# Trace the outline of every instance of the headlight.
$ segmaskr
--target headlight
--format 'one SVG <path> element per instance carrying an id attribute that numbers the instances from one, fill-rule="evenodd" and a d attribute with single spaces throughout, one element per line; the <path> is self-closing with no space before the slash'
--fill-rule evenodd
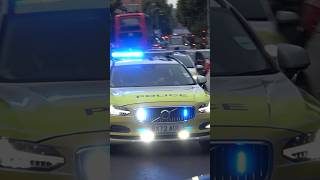
<path id="1" fill-rule="evenodd" d="M 182 130 L 178 132 L 178 135 L 179 139 L 184 140 L 188 139 L 190 136 L 190 132 L 187 130 Z"/>
<path id="2" fill-rule="evenodd" d="M 110 168 L 109 164 L 110 160 L 109 153 L 109 146 L 92 146 L 94 147 L 90 147 L 79 150 L 76 154 L 77 164 L 77 169 L 79 180 L 102 180 L 109 179 L 109 168 Z"/>
<path id="3" fill-rule="evenodd" d="M 320 130 L 319 130 L 315 133 L 311 133 L 298 136 L 290 140 L 285 146 L 283 151 L 283 155 L 293 161 L 300 161 L 315 160 L 320 159 L 320 150 L 319 152 L 320 146 Z"/>
<path id="4" fill-rule="evenodd" d="M 150 142 L 154 141 L 155 137 L 155 133 L 153 131 L 146 129 L 140 129 L 139 131 L 140 135 L 140 139 L 144 142 L 146 143 L 150 143 Z"/>
<path id="5" fill-rule="evenodd" d="M 202 113 L 210 113 L 210 103 L 206 104 L 208 105 L 203 105 L 199 107 L 198 111 Z"/>
<path id="6" fill-rule="evenodd" d="M 19 141 L 5 138 L 1 136 L 0 141 L 0 167 L 7 168 L 23 169 L 32 170 L 47 171 L 52 170 L 59 167 L 64 164 L 65 160 L 55 149 L 49 146 L 32 143 L 23 141 Z"/>
<path id="7" fill-rule="evenodd" d="M 130 114 L 130 111 L 126 108 L 122 107 L 118 107 L 111 105 L 110 106 L 110 114 L 113 116 L 125 116 Z"/>

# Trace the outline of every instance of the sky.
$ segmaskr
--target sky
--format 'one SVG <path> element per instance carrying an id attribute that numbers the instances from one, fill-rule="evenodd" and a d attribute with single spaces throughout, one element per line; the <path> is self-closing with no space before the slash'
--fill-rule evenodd
<path id="1" fill-rule="evenodd" d="M 173 4 L 173 7 L 176 8 L 176 5 L 178 0 L 167 0 L 169 4 Z"/>

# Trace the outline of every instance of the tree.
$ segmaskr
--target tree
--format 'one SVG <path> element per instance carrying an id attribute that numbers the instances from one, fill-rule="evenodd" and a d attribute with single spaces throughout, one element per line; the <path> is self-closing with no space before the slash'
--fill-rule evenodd
<path id="1" fill-rule="evenodd" d="M 200 35 L 202 30 L 206 30 L 208 25 L 207 24 L 207 1 L 205 0 L 178 0 L 177 7 L 177 11 L 176 16 L 178 21 L 183 25 L 189 29 L 193 34 Z"/>
<path id="2" fill-rule="evenodd" d="M 111 0 L 110 5 L 110 11 L 112 18 L 115 14 L 115 11 L 118 9 L 122 8 L 122 1 L 120 0 Z"/>
<path id="3" fill-rule="evenodd" d="M 173 7 L 171 5 L 167 4 L 167 0 L 142 0 L 142 9 L 144 13 L 150 16 L 153 24 L 153 26 L 155 29 L 159 28 L 163 35 L 164 34 L 170 34 L 172 33 L 173 21 L 172 11 Z"/>

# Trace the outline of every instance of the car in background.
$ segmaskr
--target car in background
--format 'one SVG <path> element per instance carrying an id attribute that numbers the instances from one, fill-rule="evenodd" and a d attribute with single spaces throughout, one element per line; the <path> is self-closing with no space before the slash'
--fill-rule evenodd
<path id="1" fill-rule="evenodd" d="M 186 52 L 193 60 L 197 67 L 197 65 L 201 65 L 196 69 L 198 69 L 198 73 L 202 75 L 207 75 L 209 73 L 210 69 L 210 49 L 197 49 L 193 50 L 193 49 L 191 50 L 187 50 Z"/>
<path id="2" fill-rule="evenodd" d="M 166 41 L 160 37 L 156 37 L 153 39 L 153 43 L 152 48 L 155 49 L 166 49 L 167 45 L 168 45 L 167 41 Z"/>
<path id="3" fill-rule="evenodd" d="M 178 60 L 184 65 L 186 66 L 186 67 L 189 71 L 194 79 L 196 79 L 198 76 L 199 75 L 198 70 L 203 70 L 204 67 L 201 65 L 195 65 L 194 60 L 193 62 L 192 58 L 188 55 L 182 53 L 176 52 L 171 55 L 171 57 L 172 57 Z"/>
<path id="4" fill-rule="evenodd" d="M 211 130 L 211 179 L 222 179 L 226 177 L 233 179 L 265 179 L 276 180 L 289 179 L 293 180 L 320 179 L 320 152 L 320 102 L 297 85 L 294 76 L 310 64 L 306 51 L 302 47 L 286 44 L 278 45 L 278 52 L 277 63 L 274 62 L 265 50 L 254 31 L 240 14 L 224 0 L 216 0 L 218 4 L 210 7 L 210 24 L 214 27 L 212 44 L 215 48 L 214 55 L 214 68 L 211 74 L 213 98 L 212 104 L 214 115 L 210 122 Z"/>
<path id="5" fill-rule="evenodd" d="M 199 85 L 207 83 L 206 77 L 198 76 L 196 81 L 184 65 L 179 61 L 173 58 L 164 56 L 143 54 L 142 52 L 130 52 L 130 56 L 126 56 L 128 52 L 114 52 L 112 55 L 112 61 L 110 64 L 111 86 L 110 90 L 111 140 L 111 144 L 126 143 L 146 143 L 163 141 L 167 142 L 172 141 L 198 141 L 203 147 L 207 147 L 209 134 L 209 121 L 210 115 L 209 108 L 210 95 Z"/>
<path id="6" fill-rule="evenodd" d="M 167 49 L 170 50 L 184 50 L 191 49 L 191 48 L 188 41 L 187 41 L 183 35 L 175 35 L 175 34 L 170 37 L 169 42 Z"/>

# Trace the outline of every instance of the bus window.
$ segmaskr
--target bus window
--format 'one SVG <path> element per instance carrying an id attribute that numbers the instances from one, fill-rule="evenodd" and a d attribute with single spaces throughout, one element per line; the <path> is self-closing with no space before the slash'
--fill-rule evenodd
<path id="1" fill-rule="evenodd" d="M 134 17 L 132 18 L 127 18 L 121 19 L 120 26 L 121 26 L 120 29 L 123 30 L 139 30 L 140 28 L 140 18 L 136 18 Z"/>

